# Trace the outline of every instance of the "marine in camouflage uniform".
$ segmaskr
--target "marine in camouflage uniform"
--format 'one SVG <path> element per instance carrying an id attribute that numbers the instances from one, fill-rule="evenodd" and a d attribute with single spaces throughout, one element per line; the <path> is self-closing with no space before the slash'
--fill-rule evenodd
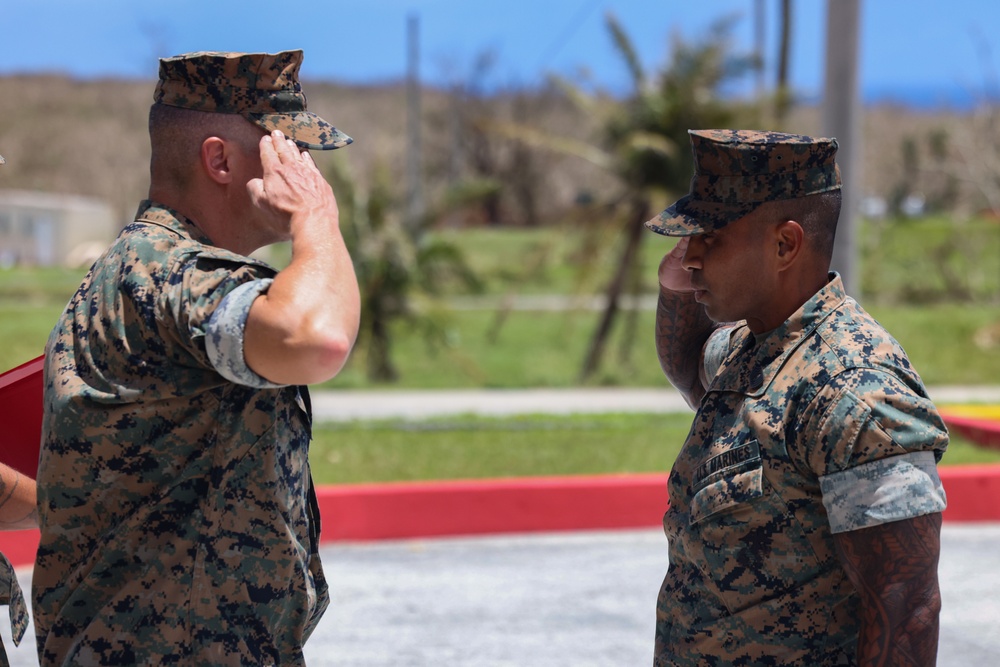
<path id="1" fill-rule="evenodd" d="M 35 481 L 10 467 L 0 463 L 0 530 L 12 530 L 33 528 L 37 527 L 37 514 L 35 508 Z M 27 606 L 14 569 L 5 556 L 0 552 L 0 606 L 7 605 L 12 631 L 12 638 L 16 647 L 20 644 L 29 622 Z M 7 667 L 9 663 L 4 646 L 0 641 L 0 667 Z M 0 164 L 5 164 L 5 159 L 0 155 Z"/>
<path id="2" fill-rule="evenodd" d="M 772 202 L 805 201 L 840 189 L 835 140 L 774 133 L 711 130 L 690 132 L 696 166 L 691 192 L 646 225 L 658 233 L 685 237 L 661 265 L 656 345 L 666 372 L 697 408 L 692 428 L 668 478 L 670 504 L 662 522 L 669 541 L 669 568 L 658 597 L 654 664 L 658 666 L 751 665 L 848 666 L 858 664 L 860 655 L 887 654 L 894 631 L 933 634 L 928 665 L 933 663 L 939 601 L 928 595 L 914 631 L 907 623 L 879 625 L 876 582 L 892 581 L 894 567 L 914 566 L 936 594 L 937 530 L 946 501 L 936 466 L 948 443 L 946 428 L 900 345 L 847 294 L 835 272 L 813 293 L 776 299 L 794 311 L 782 322 L 765 308 L 776 300 L 767 291 L 778 287 L 771 270 L 790 252 L 780 235 L 770 244 L 733 245 L 791 225 Z M 716 270 L 714 283 L 703 275 L 743 253 L 748 271 L 734 276 L 755 284 L 739 293 L 743 303 L 734 309 Z M 909 520 L 930 522 L 920 539 L 910 542 Z M 798 261 L 827 260 L 833 237 L 831 228 L 825 252 L 800 256 Z M 739 310 L 748 320 L 722 325 L 711 321 Z M 899 533 L 914 560 L 892 553 Z M 759 277 L 753 275 L 753 252 L 774 250 L 758 258 Z M 864 554 L 861 544 L 887 547 Z M 802 234 L 806 243 L 814 243 L 815 231 Z M 817 276 L 819 265 L 800 274 Z M 838 192 L 832 222 L 840 209 Z"/>
<path id="3" fill-rule="evenodd" d="M 318 554 L 320 523 L 308 462 L 311 417 L 306 387 L 274 371 L 293 350 L 267 348 L 266 363 L 252 368 L 251 327 L 270 333 L 254 320 L 280 287 L 308 300 L 295 305 L 309 311 L 312 297 L 342 307 L 347 351 L 357 330 L 357 284 L 336 225 L 336 206 L 320 220 L 291 214 L 293 261 L 282 273 L 245 255 L 256 245 L 239 239 L 250 232 L 272 241 L 260 219 L 228 207 L 235 201 L 261 207 L 281 189 L 273 177 L 307 173 L 314 187 L 329 189 L 303 148 L 330 149 L 351 140 L 307 109 L 297 78 L 302 52 L 272 54 L 197 53 L 162 60 L 151 116 L 151 138 L 164 106 L 182 110 L 201 124 L 234 120 L 254 140 L 240 163 L 240 147 L 216 137 L 195 137 L 187 170 L 169 188 L 158 183 L 157 151 L 171 151 L 155 139 L 152 193 L 164 192 L 179 203 L 148 200 L 84 279 L 50 336 L 46 349 L 44 425 L 39 474 L 41 540 L 32 584 L 39 659 L 42 665 L 303 665 L 302 647 L 328 605 L 328 591 Z M 314 283 L 294 282 L 314 243 L 328 254 L 309 267 Z M 239 181 L 240 169 L 262 172 L 256 183 Z M 195 220 L 179 210 L 227 212 Z"/>

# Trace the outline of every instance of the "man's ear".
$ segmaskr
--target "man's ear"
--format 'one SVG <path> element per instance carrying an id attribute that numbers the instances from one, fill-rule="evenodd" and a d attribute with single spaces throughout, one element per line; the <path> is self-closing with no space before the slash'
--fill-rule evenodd
<path id="1" fill-rule="evenodd" d="M 231 183 L 233 177 L 230 151 L 230 147 L 222 138 L 212 136 L 202 141 L 200 152 L 200 163 L 202 168 L 211 180 L 219 184 L 226 184 Z"/>
<path id="2" fill-rule="evenodd" d="M 793 263 L 802 251 L 804 242 L 804 231 L 800 223 L 792 219 L 778 224 L 775 228 L 776 256 L 780 268 L 785 268 Z"/>

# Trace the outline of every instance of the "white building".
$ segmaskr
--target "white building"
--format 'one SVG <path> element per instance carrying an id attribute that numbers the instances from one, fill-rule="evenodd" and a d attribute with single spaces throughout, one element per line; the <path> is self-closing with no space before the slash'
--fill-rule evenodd
<path id="1" fill-rule="evenodd" d="M 71 195 L 29 191 L 0 190 L 0 267 L 20 266 L 44 266 L 61 265 L 71 267 L 89 266 L 115 237 L 120 229 L 110 206 L 100 199 Z"/>

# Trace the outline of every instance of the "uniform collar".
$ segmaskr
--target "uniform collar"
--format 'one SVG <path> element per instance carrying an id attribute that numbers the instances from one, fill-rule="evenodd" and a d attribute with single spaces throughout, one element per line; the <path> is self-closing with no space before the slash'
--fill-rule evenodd
<path id="1" fill-rule="evenodd" d="M 840 275 L 831 271 L 827 284 L 815 294 L 779 327 L 758 337 L 754 336 L 745 325 L 735 331 L 731 340 L 730 353 L 709 389 L 711 391 L 735 391 L 752 396 L 759 396 L 764 392 L 787 358 L 822 322 L 844 303 L 847 298 Z"/>
<path id="2" fill-rule="evenodd" d="M 135 217 L 136 222 L 151 223 L 169 229 L 182 236 L 189 237 L 198 242 L 205 245 L 214 245 L 207 235 L 193 222 L 175 210 L 151 200 L 145 200 L 140 204 Z"/>

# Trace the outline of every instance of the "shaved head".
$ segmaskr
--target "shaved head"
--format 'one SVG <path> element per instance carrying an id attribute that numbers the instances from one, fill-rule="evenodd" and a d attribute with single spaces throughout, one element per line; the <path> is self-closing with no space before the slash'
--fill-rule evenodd
<path id="1" fill-rule="evenodd" d="M 794 220 L 801 225 L 808 245 L 818 256 L 829 261 L 832 257 L 836 232 L 842 201 L 842 191 L 835 190 L 793 199 L 768 202 L 762 206 L 770 207 L 766 215 L 784 220 Z"/>
<path id="2" fill-rule="evenodd" d="M 151 144 L 150 183 L 182 192 L 188 188 L 198 167 L 202 143 L 209 137 L 216 137 L 235 143 L 248 152 L 257 150 L 258 142 L 266 132 L 239 115 L 196 111 L 162 104 L 152 104 L 149 115 L 149 131 Z"/>

